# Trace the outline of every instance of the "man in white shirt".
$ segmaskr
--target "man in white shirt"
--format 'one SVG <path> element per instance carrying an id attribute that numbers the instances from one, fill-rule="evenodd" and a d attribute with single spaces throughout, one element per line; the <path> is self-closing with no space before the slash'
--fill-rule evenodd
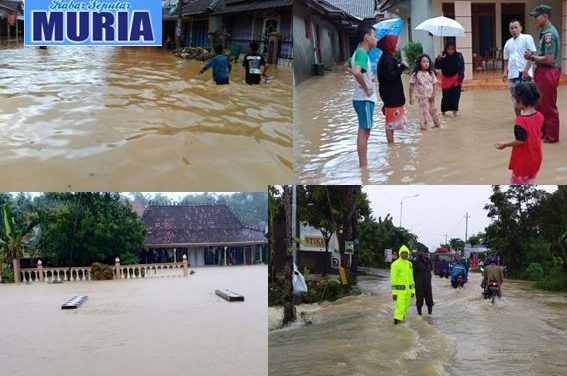
<path id="1" fill-rule="evenodd" d="M 532 36 L 527 34 L 522 34 L 522 26 L 519 20 L 512 20 L 509 24 L 509 30 L 512 36 L 506 43 L 503 50 L 504 66 L 503 80 L 509 82 L 509 87 L 512 94 L 517 83 L 531 80 L 533 76 L 532 61 L 524 59 L 524 53 L 527 51 L 537 52 Z M 513 96 L 512 100 L 516 116 L 520 115 L 520 111 L 517 107 Z"/>

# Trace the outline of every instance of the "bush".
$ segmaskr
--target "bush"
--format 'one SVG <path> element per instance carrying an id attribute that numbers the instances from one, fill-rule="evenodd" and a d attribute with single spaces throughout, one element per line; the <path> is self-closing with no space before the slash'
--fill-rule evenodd
<path id="1" fill-rule="evenodd" d="M 399 48 L 397 51 L 396 49 L 394 56 L 398 61 L 402 61 L 402 58 L 401 51 Z"/>
<path id="2" fill-rule="evenodd" d="M 285 292 L 283 284 L 283 281 L 279 280 L 269 284 L 268 299 L 268 306 L 276 306 L 283 305 L 285 296 Z"/>
<path id="3" fill-rule="evenodd" d="M 334 301 L 345 295 L 342 287 L 339 282 L 333 279 L 334 280 L 325 280 L 318 282 L 312 282 L 308 283 L 308 292 L 304 294 L 303 298 L 303 302 L 308 304 L 313 303 L 320 303 L 324 301 Z"/>
<path id="4" fill-rule="evenodd" d="M 2 283 L 14 283 L 14 276 L 12 268 L 9 266 L 5 266 L 3 269 L 1 279 Z"/>
<path id="5" fill-rule="evenodd" d="M 544 275 L 544 270 L 541 264 L 537 263 L 530 263 L 528 267 L 522 275 L 523 279 L 526 279 L 532 281 L 538 281 L 543 279 Z"/>
<path id="6" fill-rule="evenodd" d="M 403 52 L 407 62 L 409 66 L 410 72 L 414 70 L 416 57 L 423 53 L 423 48 L 420 42 L 408 42 L 403 48 Z"/>
<path id="7" fill-rule="evenodd" d="M 557 266 L 554 266 L 547 276 L 544 277 L 536 282 L 535 287 L 546 290 L 553 291 L 567 291 L 567 276 L 561 267 Z"/>
<path id="8" fill-rule="evenodd" d="M 111 267 L 107 265 L 99 263 L 93 263 L 91 267 L 91 279 L 94 280 L 112 280 L 113 278 L 113 272 Z"/>

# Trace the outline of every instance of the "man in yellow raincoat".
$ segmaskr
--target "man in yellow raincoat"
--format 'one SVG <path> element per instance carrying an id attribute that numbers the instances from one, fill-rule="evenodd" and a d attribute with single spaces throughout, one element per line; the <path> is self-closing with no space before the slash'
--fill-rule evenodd
<path id="1" fill-rule="evenodd" d="M 402 245 L 399 251 L 400 258 L 393 262 L 391 266 L 391 281 L 393 300 L 395 301 L 394 322 L 396 325 L 404 320 L 407 312 L 411 304 L 411 298 L 413 298 L 415 292 L 415 288 L 412 263 L 408 260 L 410 252 L 406 245 Z"/>

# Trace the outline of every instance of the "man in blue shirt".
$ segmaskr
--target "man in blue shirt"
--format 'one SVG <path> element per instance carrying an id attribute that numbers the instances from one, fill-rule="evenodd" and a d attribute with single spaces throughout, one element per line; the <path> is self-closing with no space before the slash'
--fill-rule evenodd
<path id="1" fill-rule="evenodd" d="M 212 67 L 213 71 L 213 79 L 217 85 L 229 84 L 229 75 L 231 71 L 232 65 L 228 60 L 223 54 L 223 47 L 219 45 L 214 47 L 216 55 L 213 59 L 208 61 L 206 65 L 201 69 L 200 74 L 202 74 L 210 68 Z"/>

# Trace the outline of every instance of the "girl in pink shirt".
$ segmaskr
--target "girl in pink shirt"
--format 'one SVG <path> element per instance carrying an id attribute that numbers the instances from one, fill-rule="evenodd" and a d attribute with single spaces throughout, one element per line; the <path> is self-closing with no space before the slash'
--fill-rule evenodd
<path id="1" fill-rule="evenodd" d="M 417 57 L 415 67 L 410 79 L 409 100 L 411 105 L 413 105 L 414 99 L 414 93 L 419 105 L 420 128 L 425 131 L 428 126 L 428 114 L 432 117 L 435 127 L 439 127 L 440 123 L 435 101 L 437 82 L 437 78 L 429 56 L 425 54 L 422 54 Z"/>

